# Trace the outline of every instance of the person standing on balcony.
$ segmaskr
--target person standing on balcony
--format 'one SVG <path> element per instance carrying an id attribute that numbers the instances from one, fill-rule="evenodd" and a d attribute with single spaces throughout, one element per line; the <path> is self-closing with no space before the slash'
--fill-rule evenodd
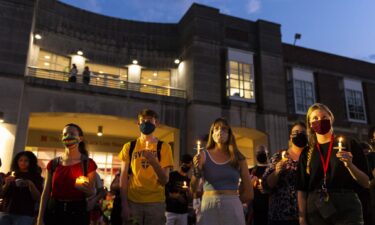
<path id="1" fill-rule="evenodd" d="M 91 71 L 90 71 L 88 66 L 85 66 L 83 73 L 82 72 L 83 78 L 83 83 L 88 85 L 90 83 L 90 79 Z"/>
<path id="2" fill-rule="evenodd" d="M 71 82 L 75 83 L 76 82 L 78 70 L 76 64 L 72 64 L 72 67 L 70 71 L 70 76 L 68 81 Z"/>

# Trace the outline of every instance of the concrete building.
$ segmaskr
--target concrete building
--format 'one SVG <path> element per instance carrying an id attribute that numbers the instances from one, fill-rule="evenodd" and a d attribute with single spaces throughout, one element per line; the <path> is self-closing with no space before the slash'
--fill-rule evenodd
<path id="1" fill-rule="evenodd" d="M 8 171 L 11 159 L 17 152 L 28 150 L 36 153 L 43 168 L 50 159 L 64 152 L 60 140 L 60 133 L 65 124 L 72 122 L 79 124 L 83 128 L 91 155 L 96 161 L 107 185 L 120 164 L 116 157 L 124 142 L 136 138 L 139 134 L 135 119 L 138 111 L 144 108 L 152 108 L 160 114 L 161 126 L 156 134 L 161 140 L 172 143 L 176 166 L 181 153 L 195 153 L 195 143 L 207 133 L 213 120 L 218 117 L 225 117 L 230 121 L 240 148 L 247 158 L 250 165 L 254 163 L 254 147 L 262 144 L 274 151 L 288 146 L 288 128 L 293 121 L 303 119 L 307 107 L 316 101 L 324 103 L 331 107 L 336 116 L 336 132 L 364 139 L 369 125 L 375 121 L 375 102 L 369 100 L 375 98 L 375 65 L 369 63 L 281 43 L 280 24 L 260 20 L 253 22 L 220 13 L 219 9 L 194 4 L 176 24 L 150 23 L 113 18 L 85 11 L 54 0 L 0 0 L 0 111 L 5 121 L 0 128 L 0 156 L 3 160 L 3 171 Z M 78 69 L 77 83 L 68 82 L 70 68 L 75 63 Z M 82 72 L 86 65 L 92 71 L 89 85 L 82 83 Z M 99 129 L 103 130 L 103 137 L 96 136 Z"/>

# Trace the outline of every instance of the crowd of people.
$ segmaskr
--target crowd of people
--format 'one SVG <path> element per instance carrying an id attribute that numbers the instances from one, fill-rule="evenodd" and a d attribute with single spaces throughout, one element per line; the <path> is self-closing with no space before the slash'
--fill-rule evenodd
<path id="1" fill-rule="evenodd" d="M 109 191 L 103 186 L 103 182 L 98 173 L 96 163 L 90 158 L 86 148 L 83 130 L 77 124 L 68 124 L 63 128 L 61 141 L 65 148 L 64 155 L 51 160 L 47 165 L 47 175 L 43 179 L 36 155 L 26 150 L 14 156 L 10 173 L 0 176 L 0 225 L 90 225 L 103 224 L 122 225 L 126 224 L 151 225 L 267 225 L 307 225 L 375 224 L 375 180 L 375 128 L 370 129 L 368 142 L 359 143 L 334 131 L 334 115 L 328 107 L 317 102 L 309 108 L 306 117 L 306 123 L 298 121 L 291 125 L 289 135 L 289 145 L 286 149 L 279 148 L 271 157 L 265 145 L 255 147 L 256 165 L 249 169 L 245 157 L 238 148 L 232 128 L 226 119 L 220 117 L 214 121 L 209 129 L 205 146 L 198 144 L 196 156 L 185 154 L 180 158 L 180 167 L 173 172 L 173 160 L 171 146 L 155 137 L 155 131 L 159 125 L 158 113 L 148 109 L 142 110 L 136 118 L 141 133 L 138 138 L 125 144 L 119 154 L 121 168 L 115 175 Z"/>

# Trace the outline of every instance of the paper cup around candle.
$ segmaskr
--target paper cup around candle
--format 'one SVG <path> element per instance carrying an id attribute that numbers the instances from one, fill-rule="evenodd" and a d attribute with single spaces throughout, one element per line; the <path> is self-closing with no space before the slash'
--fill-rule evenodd
<path id="1" fill-rule="evenodd" d="M 76 180 L 76 184 L 80 185 L 84 183 L 88 183 L 89 181 L 88 177 L 84 176 L 79 176 Z"/>

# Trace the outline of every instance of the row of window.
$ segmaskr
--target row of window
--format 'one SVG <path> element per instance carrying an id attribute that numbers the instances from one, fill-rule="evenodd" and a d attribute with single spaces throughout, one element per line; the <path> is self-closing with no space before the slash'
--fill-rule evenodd
<path id="1" fill-rule="evenodd" d="M 255 102 L 255 92 L 254 73 L 253 54 L 249 52 L 228 48 L 228 54 L 227 75 L 226 77 L 227 95 L 230 99 L 234 99 L 251 102 Z M 294 112 L 298 114 L 305 114 L 307 110 L 316 100 L 314 88 L 314 79 L 313 72 L 297 68 L 289 69 L 287 76 L 293 104 Z M 344 83 L 347 114 L 349 120 L 357 122 L 367 122 L 362 87 L 361 82 L 352 80 L 345 79 Z M 56 71 L 69 72 L 71 62 L 69 57 L 54 54 L 46 51 L 40 50 L 37 63 L 37 67 Z M 171 71 L 155 71 L 142 69 L 141 71 L 139 83 L 144 85 L 144 88 L 148 88 L 147 85 L 151 85 L 165 87 L 170 87 L 171 83 Z M 89 67 L 95 74 L 125 81 L 131 80 L 128 73 L 128 68 L 116 67 L 86 62 L 85 65 Z"/>
<path id="2" fill-rule="evenodd" d="M 227 96 L 232 99 L 255 102 L 255 98 L 254 91 L 255 89 L 254 82 L 253 55 L 250 53 L 232 49 L 228 49 L 227 82 Z M 288 86 L 289 92 L 289 100 L 294 103 L 291 107 L 294 108 L 293 112 L 295 113 L 304 115 L 310 106 L 316 102 L 314 76 L 312 71 L 296 68 L 294 68 L 287 71 Z M 367 122 L 362 86 L 361 82 L 356 80 L 344 79 L 343 82 L 347 113 L 347 117 L 349 121 L 358 122 Z"/>
<path id="3" fill-rule="evenodd" d="M 294 108 L 296 113 L 301 114 L 305 114 L 310 106 L 316 101 L 315 92 L 314 75 L 312 71 L 305 70 L 297 68 L 292 69 L 288 70 L 288 79 L 289 89 L 293 89 L 293 94 Z M 360 81 L 348 79 L 343 79 L 344 94 L 345 98 L 346 105 L 347 117 L 349 121 L 358 122 L 367 122 L 366 112 L 365 108 L 362 85 Z"/>
<path id="4" fill-rule="evenodd" d="M 35 65 L 39 68 L 42 68 L 48 70 L 58 71 L 62 72 L 69 73 L 71 65 L 71 58 L 64 56 L 55 54 L 44 50 L 40 50 L 38 55 L 38 59 Z M 88 66 L 91 72 L 92 72 L 99 77 L 114 79 L 117 79 L 123 81 L 128 81 L 129 79 L 128 68 L 123 67 L 119 67 L 97 64 L 89 62 L 85 62 L 85 66 Z M 139 83 L 145 86 L 149 85 L 165 87 L 170 87 L 171 83 L 171 72 L 168 70 L 152 70 L 142 69 L 141 71 Z M 84 71 L 78 71 L 79 74 Z"/>

